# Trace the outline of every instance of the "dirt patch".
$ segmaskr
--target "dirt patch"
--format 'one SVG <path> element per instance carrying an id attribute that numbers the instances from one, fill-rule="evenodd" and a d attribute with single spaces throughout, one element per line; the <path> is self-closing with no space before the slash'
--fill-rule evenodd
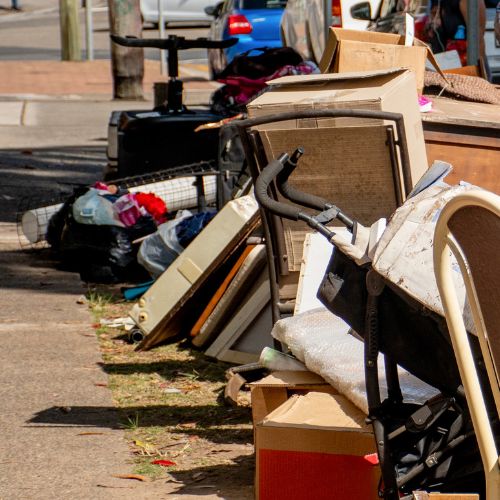
<path id="1" fill-rule="evenodd" d="M 249 403 L 231 407 L 224 400 L 225 373 L 230 365 L 209 358 L 186 343 L 161 346 L 146 352 L 135 351 L 124 330 L 99 326 L 99 320 L 103 317 L 109 319 L 126 316 L 131 303 L 117 303 L 111 293 L 101 291 L 88 294 L 103 357 L 102 369 L 108 374 L 108 384 L 113 394 L 114 403 L 122 414 L 122 424 L 130 444 L 133 473 L 143 475 L 152 480 L 168 480 L 176 494 L 205 495 L 215 494 L 224 498 L 244 499 L 253 497 L 254 458 L 253 453 L 253 433 Z"/>

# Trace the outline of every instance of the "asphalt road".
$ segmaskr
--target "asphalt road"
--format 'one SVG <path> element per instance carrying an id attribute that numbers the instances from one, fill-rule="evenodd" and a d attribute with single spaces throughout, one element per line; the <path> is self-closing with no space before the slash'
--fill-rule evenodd
<path id="1" fill-rule="evenodd" d="M 56 8 L 41 8 L 37 10 L 29 10 L 18 14 L 2 9 L 0 17 L 0 60 L 60 60 L 61 55 L 60 48 L 59 13 Z M 108 15 L 107 11 L 100 10 L 93 14 L 94 29 L 93 33 L 94 59 L 110 59 L 110 48 Z M 194 38 L 207 36 L 208 28 L 203 26 L 177 25 L 176 27 L 167 27 L 166 34 L 176 34 L 189 38 Z M 195 61 L 199 64 L 206 64 L 207 58 L 206 50 L 194 49 L 180 52 L 180 59 L 184 61 Z M 85 37 L 84 10 L 80 10 L 80 23 L 82 51 L 82 57 L 86 57 L 85 44 Z M 154 29 L 146 24 L 143 31 L 143 38 L 155 38 L 159 36 L 158 30 Z M 148 49 L 145 53 L 146 59 L 159 60 L 160 55 L 157 49 Z M 36 38 L 32 35 L 36 30 Z"/>

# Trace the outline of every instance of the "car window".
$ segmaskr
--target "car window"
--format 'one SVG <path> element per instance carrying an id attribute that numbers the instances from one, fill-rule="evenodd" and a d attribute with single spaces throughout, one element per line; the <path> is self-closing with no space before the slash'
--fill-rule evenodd
<path id="1" fill-rule="evenodd" d="M 241 0 L 241 9 L 263 9 L 284 8 L 286 5 L 286 0 Z"/>

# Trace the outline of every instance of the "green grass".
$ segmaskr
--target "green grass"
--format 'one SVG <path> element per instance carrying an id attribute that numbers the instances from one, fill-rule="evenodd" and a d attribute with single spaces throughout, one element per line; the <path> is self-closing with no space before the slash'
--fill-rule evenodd
<path id="1" fill-rule="evenodd" d="M 187 343 L 164 345 L 147 352 L 135 351 L 135 346 L 127 343 L 124 330 L 98 325 L 101 318 L 111 319 L 126 316 L 132 306 L 108 291 L 92 288 L 87 293 L 88 306 L 91 311 L 103 359 L 102 369 L 108 376 L 108 387 L 112 392 L 115 405 L 122 413 L 121 426 L 130 445 L 134 473 L 146 476 L 153 480 L 168 476 L 169 472 L 187 474 L 202 467 L 215 471 L 231 462 L 231 451 L 227 452 L 227 447 L 236 446 L 234 456 L 251 456 L 253 434 L 249 407 L 233 407 L 225 405 L 222 396 L 226 380 L 225 373 L 229 365 L 214 360 L 191 348 Z M 167 459 L 177 463 L 175 467 L 164 467 L 150 463 L 156 459 Z M 236 469 L 234 480 L 241 475 Z M 234 463 L 228 470 L 234 471 Z M 171 388 L 179 392 L 168 392 Z"/>
<path id="2" fill-rule="evenodd" d="M 111 304 L 115 304 L 121 299 L 113 294 L 109 292 L 103 291 L 96 289 L 89 288 L 86 295 L 86 299 L 88 300 L 89 307 L 92 313 L 94 321 L 99 321 L 105 314 L 108 308 Z"/>

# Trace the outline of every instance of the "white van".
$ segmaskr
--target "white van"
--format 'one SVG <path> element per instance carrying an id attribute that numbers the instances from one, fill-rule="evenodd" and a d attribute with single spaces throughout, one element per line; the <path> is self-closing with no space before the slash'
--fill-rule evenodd
<path id="1" fill-rule="evenodd" d="M 328 29 L 331 26 L 362 30 L 366 29 L 368 22 L 354 19 L 351 15 L 351 7 L 360 1 L 358 0 L 288 0 L 281 22 L 281 35 L 283 44 L 297 50 L 305 59 L 319 62 L 325 46 Z M 370 0 L 371 11 L 377 13 L 381 0 Z"/>

